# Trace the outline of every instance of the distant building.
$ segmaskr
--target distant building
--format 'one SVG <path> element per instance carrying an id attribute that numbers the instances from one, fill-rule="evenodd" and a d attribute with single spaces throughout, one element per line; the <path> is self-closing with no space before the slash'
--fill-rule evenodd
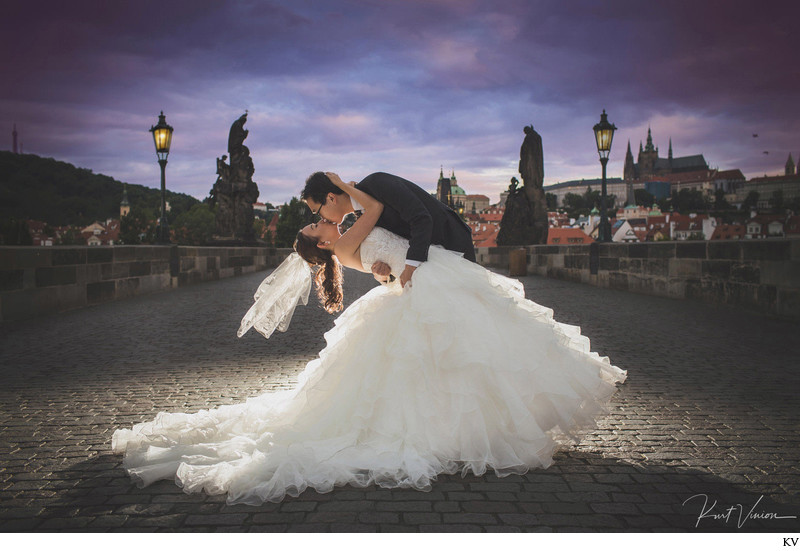
<path id="1" fill-rule="evenodd" d="M 737 187 L 737 191 L 727 201 L 737 206 L 741 205 L 750 193 L 754 191 L 758 193 L 758 202 L 756 206 L 759 208 L 771 208 L 779 195 L 785 203 L 800 198 L 800 175 L 795 173 L 776 176 L 766 176 L 753 178 L 745 182 Z"/>
<path id="2" fill-rule="evenodd" d="M 567 214 L 554 211 L 548 211 L 548 228 L 557 228 L 566 227 L 570 226 L 570 220 Z"/>
<path id="3" fill-rule="evenodd" d="M 486 195 L 465 195 L 464 200 L 464 213 L 478 213 L 490 207 L 490 200 Z"/>
<path id="4" fill-rule="evenodd" d="M 619 209 L 616 214 L 616 219 L 626 219 L 641 218 L 645 217 L 649 215 L 651 211 L 650 207 L 632 205 L 630 204 L 623 208 L 624 209 Z"/>
<path id="5" fill-rule="evenodd" d="M 555 244 L 562 245 L 592 243 L 594 240 L 582 230 L 580 228 L 568 227 L 550 227 L 548 230 L 547 245 Z"/>
<path id="6" fill-rule="evenodd" d="M 90 246 L 110 246 L 115 244 L 119 240 L 120 226 L 120 220 L 108 219 L 104 224 L 100 222 L 96 222 L 80 230 L 81 237 L 86 240 L 86 244 Z"/>
<path id="7" fill-rule="evenodd" d="M 782 237 L 785 235 L 784 224 L 787 220 L 786 215 L 774 214 L 767 214 L 763 215 L 757 215 L 753 217 L 745 223 L 746 229 L 745 239 L 764 239 L 770 237 Z"/>
<path id="8" fill-rule="evenodd" d="M 566 195 L 570 193 L 579 195 L 583 195 L 589 187 L 594 191 L 601 191 L 602 181 L 599 177 L 598 179 L 585 179 L 562 182 L 543 187 L 544 192 L 552 194 L 556 196 L 556 207 L 563 207 Z M 625 205 L 626 193 L 626 186 L 624 181 L 619 178 L 607 178 L 607 194 L 616 196 L 615 206 L 620 207 Z M 644 183 L 639 183 L 634 185 L 635 189 L 644 189 Z"/>
<path id="9" fill-rule="evenodd" d="M 671 186 L 670 182 L 666 181 L 649 181 L 644 183 L 644 189 L 653 196 L 657 200 L 663 199 L 669 197 L 671 194 Z"/>
<path id="10" fill-rule="evenodd" d="M 736 193 L 736 191 L 747 181 L 740 169 L 732 169 L 734 170 L 717 171 L 712 178 L 713 191 L 721 190 L 726 194 Z"/>
<path id="11" fill-rule="evenodd" d="M 742 224 L 718 224 L 711 237 L 711 240 L 740 240 L 745 238 L 746 232 L 746 226 Z"/>
<path id="12" fill-rule="evenodd" d="M 458 186 L 457 179 L 453 170 L 450 177 L 443 176 L 443 169 L 440 169 L 440 175 L 437 184 L 436 198 L 453 209 L 460 213 L 468 211 L 468 206 L 466 202 L 466 193 L 462 188 Z"/>
<path id="13" fill-rule="evenodd" d="M 28 220 L 27 223 L 28 230 L 31 237 L 33 246 L 53 246 L 54 240 L 52 236 L 47 234 L 53 232 L 48 232 L 48 225 L 44 222 L 33 220 Z"/>
<path id="14" fill-rule="evenodd" d="M 612 242 L 638 242 L 639 238 L 634 231 L 634 230 L 629 220 L 617 220 L 613 222 L 611 230 Z"/>
<path id="15" fill-rule="evenodd" d="M 127 184 L 124 184 L 123 193 L 122 199 L 120 205 L 120 218 L 124 217 L 128 215 L 130 211 L 130 205 L 127 194 Z"/>
<path id="16" fill-rule="evenodd" d="M 633 157 L 629 141 L 627 150 L 623 178 L 626 182 L 658 180 L 660 176 L 686 172 L 692 172 L 710 169 L 702 154 L 679 157 L 673 157 L 672 142 L 670 137 L 667 159 L 659 157 L 659 149 L 654 146 L 650 129 L 649 128 L 645 146 L 640 145 L 637 162 L 633 163 Z"/>

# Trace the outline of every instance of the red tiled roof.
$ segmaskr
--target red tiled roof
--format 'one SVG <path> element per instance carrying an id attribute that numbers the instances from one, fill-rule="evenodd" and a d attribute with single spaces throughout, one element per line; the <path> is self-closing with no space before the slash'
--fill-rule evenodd
<path id="1" fill-rule="evenodd" d="M 712 240 L 744 238 L 746 231 L 746 226 L 741 224 L 721 224 L 716 227 L 711 237 Z"/>
<path id="2" fill-rule="evenodd" d="M 563 244 L 586 243 L 590 243 L 594 241 L 590 236 L 586 234 L 579 228 L 564 228 L 552 227 L 548 229 L 547 244 Z"/>
<path id="3" fill-rule="evenodd" d="M 473 228 L 472 238 L 474 247 L 497 247 L 496 238 L 499 231 L 499 226 L 488 224 L 488 225 L 477 228 Z M 478 228 L 481 227 L 486 228 L 482 230 Z"/>
<path id="4" fill-rule="evenodd" d="M 653 181 L 661 181 L 673 183 L 698 182 L 710 181 L 715 171 L 709 170 L 699 170 L 689 172 L 668 174 L 660 175 L 653 177 Z"/>
<path id="5" fill-rule="evenodd" d="M 670 235 L 669 228 L 661 226 L 657 226 L 647 230 L 646 235 L 645 241 L 655 241 L 659 234 L 664 237 L 669 238 Z"/>
<path id="6" fill-rule="evenodd" d="M 674 227 L 675 231 L 696 231 L 694 230 L 702 231 L 703 227 L 702 220 L 698 220 L 681 220 L 677 221 Z"/>
<path id="7" fill-rule="evenodd" d="M 485 213 L 480 213 L 481 220 L 489 222 L 490 221 L 496 221 L 498 222 L 502 220 L 503 214 L 504 213 L 487 213 L 483 212 Z"/>

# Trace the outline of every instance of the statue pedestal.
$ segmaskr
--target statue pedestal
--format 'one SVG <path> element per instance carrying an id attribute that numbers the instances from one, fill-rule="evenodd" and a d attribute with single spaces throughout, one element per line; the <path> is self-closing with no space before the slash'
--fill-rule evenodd
<path id="1" fill-rule="evenodd" d="M 524 248 L 520 248 L 509 251 L 509 277 L 521 277 L 527 275 L 527 250 Z"/>

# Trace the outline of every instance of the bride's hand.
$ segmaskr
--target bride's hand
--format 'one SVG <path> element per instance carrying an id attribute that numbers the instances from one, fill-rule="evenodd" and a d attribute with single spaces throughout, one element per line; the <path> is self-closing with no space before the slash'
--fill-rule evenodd
<path id="1" fill-rule="evenodd" d="M 335 173 L 331 172 L 326 172 L 326 174 L 333 184 L 342 189 L 344 189 L 348 186 L 352 186 L 355 184 L 354 182 L 348 183 L 343 182 L 339 176 Z"/>

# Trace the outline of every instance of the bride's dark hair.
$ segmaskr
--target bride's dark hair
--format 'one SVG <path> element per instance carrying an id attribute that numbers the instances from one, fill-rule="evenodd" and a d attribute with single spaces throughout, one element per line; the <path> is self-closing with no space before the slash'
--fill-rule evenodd
<path id="1" fill-rule="evenodd" d="M 343 305 L 343 292 L 342 288 L 343 278 L 341 265 L 330 250 L 317 247 L 318 240 L 307 236 L 299 231 L 293 248 L 308 264 L 320 266 L 313 277 L 319 299 L 324 309 L 329 313 L 334 313 L 340 311 Z"/>

